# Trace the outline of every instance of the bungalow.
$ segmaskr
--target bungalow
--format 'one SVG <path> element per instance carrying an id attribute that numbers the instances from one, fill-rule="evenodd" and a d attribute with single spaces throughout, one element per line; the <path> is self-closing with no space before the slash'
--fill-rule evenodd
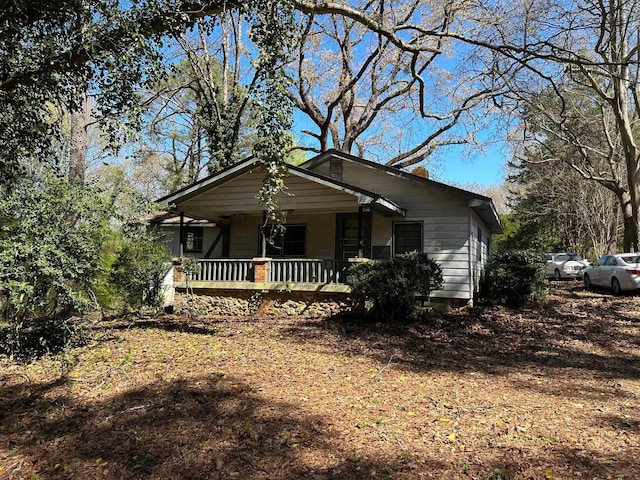
<path id="1" fill-rule="evenodd" d="M 473 301 L 490 251 L 491 234 L 502 232 L 502 227 L 492 200 L 484 196 L 392 168 L 339 151 L 329 150 L 298 166 L 289 166 L 289 176 L 285 179 L 286 190 L 279 195 L 279 205 L 286 213 L 285 231 L 267 242 L 271 226 L 266 224 L 264 214 L 255 197 L 264 178 L 263 163 L 252 157 L 162 198 L 159 202 L 182 218 L 186 215 L 211 220 L 220 228 L 221 246 L 215 258 L 201 258 L 200 265 L 189 282 L 189 287 L 196 289 L 274 291 L 349 292 L 344 280 L 348 263 L 364 259 L 387 260 L 395 255 L 415 250 L 426 252 L 442 266 L 444 281 L 444 289 L 434 293 L 433 298 L 451 304 L 465 304 Z M 198 227 L 181 222 L 179 229 L 183 252 L 190 234 L 198 238 Z M 184 279 L 176 277 L 175 287 L 184 287 Z"/>

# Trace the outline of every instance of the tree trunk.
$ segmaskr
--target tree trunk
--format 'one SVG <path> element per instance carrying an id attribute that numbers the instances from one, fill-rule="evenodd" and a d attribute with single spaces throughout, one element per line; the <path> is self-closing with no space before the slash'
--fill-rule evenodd
<path id="1" fill-rule="evenodd" d="M 69 182 L 74 185 L 85 185 L 86 160 L 88 148 L 87 144 L 88 104 L 88 94 L 86 88 L 79 94 L 82 96 L 80 109 L 71 113 L 70 140 L 70 152 L 68 172 Z"/>
<path id="2" fill-rule="evenodd" d="M 634 218 L 631 196 L 628 192 L 623 192 L 622 195 L 621 202 L 623 221 L 623 227 L 624 231 L 623 236 L 623 252 L 631 252 L 635 242 L 637 250 L 637 223 Z"/>
<path id="3" fill-rule="evenodd" d="M 609 236 L 606 247 L 606 254 L 612 254 L 617 251 L 618 235 L 619 229 L 620 199 L 619 202 L 614 205 L 610 221 L 609 232 Z"/>
<path id="4" fill-rule="evenodd" d="M 640 251 L 640 238 L 639 240 L 640 229 L 638 223 L 640 216 L 640 161 L 636 156 L 633 162 L 628 162 L 628 169 L 627 174 L 630 196 L 629 201 L 631 208 L 631 217 L 629 220 L 629 226 L 625 220 L 625 246 L 624 251 L 629 252 L 631 251 L 636 252 Z M 627 235 L 629 238 L 629 242 L 627 242 Z M 630 231 L 627 233 L 627 228 Z"/>

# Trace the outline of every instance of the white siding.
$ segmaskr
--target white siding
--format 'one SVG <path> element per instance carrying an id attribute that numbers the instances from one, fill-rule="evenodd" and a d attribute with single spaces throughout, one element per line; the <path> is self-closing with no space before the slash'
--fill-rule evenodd
<path id="1" fill-rule="evenodd" d="M 239 215 L 233 217 L 229 226 L 229 233 L 230 237 L 229 246 L 229 254 L 230 258 L 253 258 L 259 256 L 258 247 L 258 230 L 261 219 L 261 215 Z"/>
<path id="2" fill-rule="evenodd" d="M 392 248 L 392 221 L 403 221 L 404 217 L 396 217 L 390 218 L 374 213 L 372 216 L 372 234 L 371 243 L 373 247 L 385 247 Z"/>
<path id="3" fill-rule="evenodd" d="M 212 212 L 221 215 L 243 214 L 249 212 L 260 212 L 262 209 L 258 203 L 256 196 L 262 185 L 264 174 L 261 167 L 237 177 L 227 183 L 206 191 L 178 205 L 178 209 L 182 208 L 187 211 L 209 218 Z M 285 180 L 286 190 L 279 195 L 278 202 L 280 207 L 284 210 L 312 210 L 328 212 L 357 211 L 357 198 L 352 195 L 290 174 Z"/>
<path id="4" fill-rule="evenodd" d="M 392 221 L 423 221 L 423 241 L 424 251 L 442 266 L 445 285 L 443 291 L 437 292 L 433 296 L 445 298 L 470 299 L 472 288 L 470 265 L 470 219 L 471 211 L 466 198 L 432 187 L 395 176 L 386 172 L 348 161 L 344 161 L 342 181 L 382 195 L 395 202 L 406 210 L 406 217 L 388 218 L 373 214 L 372 246 L 391 245 L 392 229 Z M 313 171 L 329 176 L 329 162 L 325 162 Z"/>
<path id="5" fill-rule="evenodd" d="M 478 292 L 480 287 L 481 280 L 486 264 L 488 260 L 489 250 L 490 233 L 476 214 L 474 212 L 471 216 L 471 237 L 472 247 L 470 251 L 471 265 L 474 292 Z M 478 231 L 482 231 L 480 241 L 478 238 Z"/>

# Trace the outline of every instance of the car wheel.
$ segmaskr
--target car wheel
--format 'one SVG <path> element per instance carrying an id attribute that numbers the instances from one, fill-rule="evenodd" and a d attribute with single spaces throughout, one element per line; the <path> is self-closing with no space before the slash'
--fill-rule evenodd
<path id="1" fill-rule="evenodd" d="M 555 269 L 554 274 L 554 279 L 558 281 L 561 280 L 561 275 L 559 269 Z"/>
<path id="2" fill-rule="evenodd" d="M 619 282 L 617 278 L 614 277 L 612 280 L 611 285 L 612 290 L 615 295 L 620 295 L 622 292 L 622 290 Z"/>
<path id="3" fill-rule="evenodd" d="M 584 274 L 583 280 L 584 282 L 584 286 L 586 289 L 590 289 L 592 285 L 588 274 Z"/>

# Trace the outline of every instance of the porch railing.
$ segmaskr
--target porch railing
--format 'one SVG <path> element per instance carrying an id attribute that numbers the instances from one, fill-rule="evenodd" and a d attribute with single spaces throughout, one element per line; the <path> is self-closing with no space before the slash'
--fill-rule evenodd
<path id="1" fill-rule="evenodd" d="M 281 283 L 289 282 L 294 283 L 339 284 L 344 284 L 346 280 L 346 273 L 350 263 L 345 260 L 299 259 L 269 259 L 268 264 L 268 282 Z M 256 264 L 254 259 L 200 259 L 198 266 L 190 276 L 190 281 L 219 282 L 256 282 Z"/>
<path id="2" fill-rule="evenodd" d="M 198 281 L 240 282 L 254 282 L 254 261 L 251 259 L 199 259 L 199 266 L 191 276 L 191 280 Z"/>
<path id="3" fill-rule="evenodd" d="M 271 259 L 269 273 L 269 282 L 276 282 L 309 283 L 330 284 L 328 283 L 338 284 L 345 283 L 346 279 L 346 272 L 349 265 L 349 261 L 343 260 L 301 259 Z"/>

